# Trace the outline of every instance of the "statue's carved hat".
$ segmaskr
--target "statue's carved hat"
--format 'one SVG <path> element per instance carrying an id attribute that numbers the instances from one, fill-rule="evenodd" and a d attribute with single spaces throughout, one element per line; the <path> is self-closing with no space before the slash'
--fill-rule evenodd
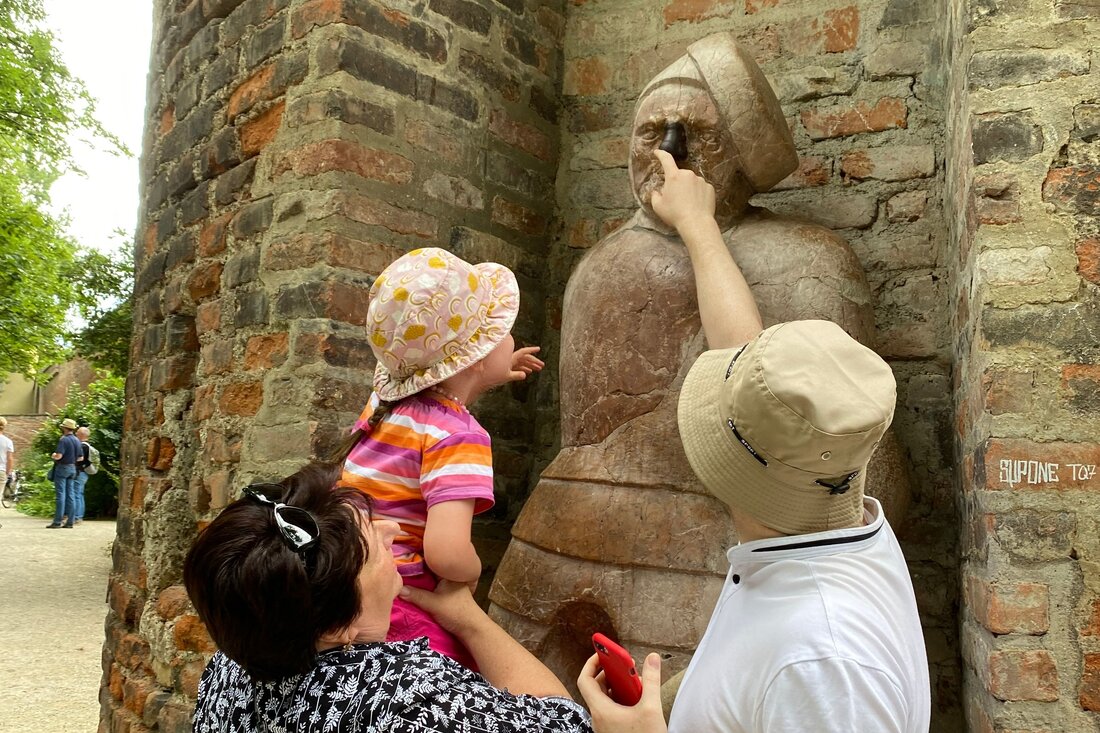
<path id="1" fill-rule="evenodd" d="M 764 74 L 753 58 L 735 39 L 731 33 L 725 32 L 709 36 L 690 45 L 684 55 L 654 77 L 639 97 L 638 105 L 655 89 L 671 83 L 686 83 L 703 86 L 714 99 L 738 153 L 742 171 L 756 191 L 767 191 L 798 167 L 798 157 L 791 133 L 779 102 Z"/>

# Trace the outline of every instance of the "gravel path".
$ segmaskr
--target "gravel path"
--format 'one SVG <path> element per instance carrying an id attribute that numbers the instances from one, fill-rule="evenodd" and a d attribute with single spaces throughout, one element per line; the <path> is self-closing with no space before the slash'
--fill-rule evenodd
<path id="1" fill-rule="evenodd" d="M 29 518 L 11 509 L 0 508 L 0 620 L 0 733 L 94 733 L 98 726 L 99 711 L 98 694 L 101 675 L 101 653 L 106 612 L 105 594 L 111 564 L 110 545 L 115 536 L 115 521 L 86 521 L 74 529 L 45 530 L 48 519 Z"/>

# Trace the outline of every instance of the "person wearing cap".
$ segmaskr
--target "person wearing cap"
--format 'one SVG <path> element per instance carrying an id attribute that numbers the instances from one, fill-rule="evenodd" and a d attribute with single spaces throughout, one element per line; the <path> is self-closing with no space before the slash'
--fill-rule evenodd
<path id="1" fill-rule="evenodd" d="M 59 423 L 62 434 L 58 442 L 55 452 L 51 454 L 54 464 L 52 471 L 55 488 L 55 511 L 53 520 L 46 528 L 72 528 L 77 514 L 77 462 L 84 456 L 81 443 L 74 433 L 78 426 L 72 418 L 66 418 Z"/>
<path id="2" fill-rule="evenodd" d="M 399 523 L 401 531 L 391 546 L 405 584 L 430 591 L 440 579 L 475 585 L 483 569 L 470 537 L 473 516 L 489 509 L 494 503 L 490 436 L 466 408 L 485 392 L 498 385 L 522 379 L 543 367 L 536 347 L 515 348 L 511 330 L 519 311 L 519 288 L 511 270 L 493 262 L 473 265 L 440 248 L 426 248 L 411 251 L 386 267 L 371 288 L 367 322 L 368 338 L 377 361 L 371 399 L 337 457 L 343 466 L 340 483 L 371 495 L 376 515 Z M 418 607 L 399 597 L 394 604 L 388 640 L 401 641 L 427 636 L 432 649 L 474 667 L 475 663 L 459 640 Z"/>
<path id="3" fill-rule="evenodd" d="M 685 377 L 678 406 L 678 425 L 687 458 L 702 484 L 728 507 L 740 543 L 726 553 L 731 567 L 707 629 L 683 677 L 666 727 L 673 733 L 723 733 L 797 730 L 926 733 L 930 716 L 930 693 L 926 654 L 911 581 L 903 554 L 878 501 L 863 494 L 866 467 L 893 416 L 897 388 L 889 365 L 830 321 L 812 320 L 781 323 L 764 330 L 754 302 L 714 223 L 714 189 L 691 171 L 678 170 L 670 154 L 659 151 L 665 182 L 653 195 L 654 210 L 681 235 L 692 259 L 703 327 L 710 350 L 701 355 Z M 654 733 L 666 730 L 660 700 L 660 657 L 651 653 L 643 665 L 644 698 L 633 709 L 617 705 L 608 697 L 594 656 L 577 680 L 598 733 Z"/>

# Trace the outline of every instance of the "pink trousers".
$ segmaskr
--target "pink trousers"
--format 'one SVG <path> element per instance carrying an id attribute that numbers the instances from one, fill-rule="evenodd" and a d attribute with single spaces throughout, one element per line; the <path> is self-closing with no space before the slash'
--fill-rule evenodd
<path id="1" fill-rule="evenodd" d="M 430 614 L 412 603 L 398 597 L 392 606 L 390 627 L 386 641 L 407 641 L 423 636 L 428 638 L 430 648 L 439 653 L 454 659 L 473 671 L 479 671 L 476 663 L 466 647 L 453 635 L 438 624 Z M 435 589 L 437 582 L 436 578 L 427 572 L 417 575 L 404 577 L 405 585 L 431 591 Z"/>

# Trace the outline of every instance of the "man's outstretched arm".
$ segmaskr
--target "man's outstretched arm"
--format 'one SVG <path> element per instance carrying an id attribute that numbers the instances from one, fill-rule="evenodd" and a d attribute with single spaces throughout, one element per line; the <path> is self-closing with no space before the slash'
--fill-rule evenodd
<path id="1" fill-rule="evenodd" d="M 657 149 L 656 154 L 664 170 L 664 186 L 652 195 L 652 206 L 656 214 L 667 224 L 675 228 L 687 247 L 694 270 L 700 314 L 709 349 L 731 348 L 744 344 L 762 330 L 762 322 L 754 299 L 744 276 L 728 251 L 715 218 L 715 193 L 712 186 L 692 171 L 678 169 L 670 153 Z"/>

